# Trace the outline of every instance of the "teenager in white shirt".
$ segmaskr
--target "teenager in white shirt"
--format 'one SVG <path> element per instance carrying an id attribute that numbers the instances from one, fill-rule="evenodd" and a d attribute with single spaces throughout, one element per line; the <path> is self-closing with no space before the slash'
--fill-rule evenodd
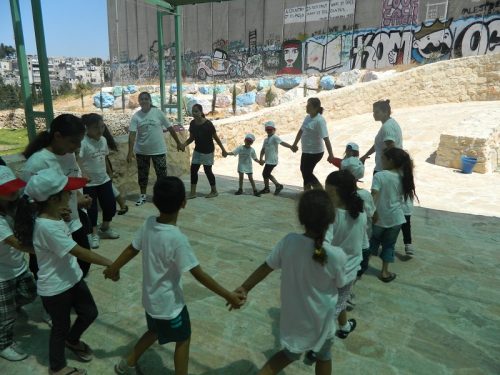
<path id="1" fill-rule="evenodd" d="M 158 340 L 159 344 L 176 342 L 174 357 L 175 375 L 188 375 L 189 348 L 191 332 L 189 315 L 184 299 L 181 283 L 182 274 L 188 271 L 204 286 L 225 299 L 234 308 L 239 308 L 244 302 L 245 298 L 243 294 L 228 291 L 203 271 L 186 237 L 176 225 L 179 211 L 186 206 L 186 195 L 183 182 L 178 177 L 160 177 L 154 186 L 153 203 L 160 212 L 158 216 L 149 217 L 137 232 L 132 242 L 122 253 L 111 266 L 104 271 L 104 276 L 115 281 L 119 279 L 119 270 L 141 252 L 142 254 L 143 283 L 142 294 L 142 302 L 146 312 L 147 330 L 126 357 L 115 366 L 115 371 L 119 374 L 134 374 L 139 373 L 136 365 L 142 354 Z"/>
<path id="2" fill-rule="evenodd" d="M 413 174 L 413 163 L 408 153 L 403 150 L 396 148 L 390 148 L 385 150 L 382 156 L 382 161 L 384 170 L 375 174 L 372 183 L 372 194 L 376 207 L 376 211 L 374 215 L 372 235 L 370 239 L 370 250 L 372 254 L 377 254 L 380 245 L 382 245 L 382 251 L 380 254 L 383 264 L 380 276 L 380 280 L 384 282 L 391 282 L 396 278 L 396 274 L 389 272 L 388 265 L 394 262 L 394 258 L 395 246 L 402 223 L 406 223 L 403 207 L 404 200 L 415 198 L 415 188 Z"/>
<path id="3" fill-rule="evenodd" d="M 373 105 L 373 116 L 375 121 L 380 121 L 382 125 L 375 138 L 374 145 L 360 159 L 363 163 L 371 154 L 375 153 L 375 166 L 374 173 L 383 170 L 382 159 L 382 154 L 385 149 L 394 147 L 402 149 L 403 147 L 402 131 L 399 125 L 391 116 L 391 112 L 390 99 L 377 101 Z"/>
<path id="4" fill-rule="evenodd" d="M 19 361 L 24 359 L 29 355 L 22 351 L 13 339 L 14 325 L 17 315 L 17 309 L 24 305 L 32 302 L 37 297 L 35 281 L 32 274 L 28 269 L 27 263 L 23 255 L 24 252 L 33 252 L 32 247 L 23 246 L 13 232 L 13 218 L 18 201 L 20 191 L 27 183 L 17 178 L 8 166 L 0 166 L 0 357 L 12 361 Z"/>
<path id="5" fill-rule="evenodd" d="M 347 257 L 346 270 L 346 285 L 339 289 L 339 297 L 336 310 L 338 317 L 339 328 L 335 334 L 340 338 L 345 339 L 356 327 L 356 319 L 347 319 L 347 302 L 350 297 L 352 288 L 357 277 L 357 273 L 360 268 L 360 264 L 362 260 L 362 254 L 363 242 L 365 238 L 367 219 L 366 214 L 364 211 L 363 201 L 357 193 L 356 179 L 348 170 L 341 170 L 330 173 L 326 179 L 325 190 L 329 195 L 335 207 L 335 219 L 334 223 L 330 225 L 325 237 L 325 242 L 332 245 L 342 248 Z"/>
<path id="6" fill-rule="evenodd" d="M 246 134 L 244 141 L 244 145 L 239 146 L 231 152 L 227 153 L 227 155 L 238 156 L 238 165 L 239 185 L 239 189 L 235 193 L 235 195 L 239 195 L 243 194 L 243 182 L 244 176 L 246 173 L 249 181 L 250 181 L 253 191 L 254 196 L 260 197 L 260 194 L 257 189 L 253 177 L 253 171 L 252 160 L 261 165 L 263 164 L 257 157 L 255 150 L 252 145 L 255 140 L 255 135 L 248 133 L 250 134 Z"/>
<path id="7" fill-rule="evenodd" d="M 300 168 L 303 179 L 304 190 L 308 190 L 314 188 L 322 188 L 321 184 L 313 173 L 315 167 L 319 161 L 323 158 L 324 152 L 323 142 L 326 147 L 328 154 L 328 162 L 333 163 L 334 157 L 330 141 L 328 135 L 328 131 L 326 122 L 323 116 L 323 108 L 318 98 L 308 98 L 306 109 L 307 114 L 292 146 L 292 151 L 296 152 L 298 149 L 297 143 L 301 140 L 302 151 Z"/>
<path id="8" fill-rule="evenodd" d="M 255 270 L 237 290 L 248 293 L 270 273 L 276 269 L 281 269 L 281 290 L 280 341 L 283 349 L 271 357 L 258 374 L 263 375 L 277 374 L 292 362 L 299 359 L 302 353 L 307 352 L 307 360 L 316 362 L 316 375 L 330 375 L 332 370 L 331 352 L 332 340 L 335 334 L 336 307 L 338 295 L 337 289 L 345 285 L 345 276 L 346 256 L 340 248 L 323 243 L 328 226 L 336 220 L 334 207 L 327 193 L 322 190 L 306 191 L 299 200 L 298 215 L 300 223 L 305 227 L 305 234 L 291 233 L 285 236 L 274 248 L 263 264 Z"/>
<path id="9" fill-rule="evenodd" d="M 88 210 L 88 214 L 92 225 L 92 231 L 90 244 L 93 249 L 98 248 L 100 238 L 107 239 L 116 239 L 120 237 L 118 233 L 110 228 L 110 224 L 116 213 L 116 201 L 111 180 L 108 173 L 107 168 L 106 158 L 109 153 L 106 139 L 102 136 L 104 129 L 104 124 L 102 116 L 94 113 L 82 115 L 82 120 L 86 128 L 86 135 L 82 141 L 78 156 L 78 161 L 84 176 L 89 179 L 87 185 L 83 188 L 83 192 L 92 198 L 92 203 Z M 102 211 L 102 221 L 99 230 L 97 226 L 98 212 L 97 201 Z"/>
<path id="10" fill-rule="evenodd" d="M 39 171 L 48 168 L 54 168 L 64 175 L 70 177 L 81 177 L 81 170 L 77 163 L 75 153 L 80 147 L 83 138 L 85 134 L 85 127 L 80 118 L 70 114 L 63 114 L 56 117 L 50 124 L 50 130 L 40 132 L 34 140 L 30 142 L 23 153 L 27 160 L 22 168 L 20 177 L 26 182 Z M 67 216 L 71 218 L 66 222 L 74 240 L 82 247 L 90 249 L 88 236 L 91 232 L 88 217 L 84 209 L 91 207 L 92 199 L 78 191 L 71 195 Z M 37 266 L 36 257 L 30 255 L 30 268 L 36 279 L 37 275 Z M 78 262 L 83 272 L 84 278 L 88 273 L 91 264 L 79 259 Z"/>
<path id="11" fill-rule="evenodd" d="M 49 375 L 65 375 L 70 373 L 76 375 L 86 374 L 85 370 L 67 367 L 65 348 L 71 349 L 80 360 L 87 362 L 93 359 L 93 353 L 89 346 L 79 339 L 99 314 L 91 293 L 83 279 L 83 274 L 75 259 L 80 258 L 87 262 L 109 267 L 111 261 L 78 245 L 71 237 L 71 233 L 61 215 L 68 207 L 72 192 L 85 186 L 87 180 L 83 178 L 73 178 L 62 175 L 58 169 L 46 169 L 40 171 L 29 180 L 25 189 L 25 194 L 20 200 L 16 215 L 15 228 L 21 242 L 25 246 L 33 246 L 36 254 L 39 268 L 38 272 L 37 291 L 45 308 L 52 319 L 52 325 L 49 342 Z M 70 315 L 72 310 L 76 311 L 77 318 L 72 326 Z M 32 215 L 36 207 L 36 220 Z"/>
<path id="12" fill-rule="evenodd" d="M 184 151 L 184 146 L 180 141 L 174 129 L 161 110 L 153 106 L 151 96 L 148 92 L 141 92 L 138 97 L 141 109 L 133 115 L 130 123 L 129 132 L 129 138 L 127 162 L 130 163 L 135 155 L 137 163 L 138 173 L 138 182 L 140 189 L 140 195 L 135 204 L 139 206 L 146 203 L 146 194 L 148 182 L 150 165 L 152 159 L 157 177 L 166 176 L 167 172 L 166 154 L 167 150 L 164 133 L 164 131 L 168 131 L 175 141 L 177 145 L 177 150 Z"/>
<path id="13" fill-rule="evenodd" d="M 291 149 L 291 145 L 283 141 L 275 134 L 276 130 L 275 122 L 271 121 L 267 121 L 264 125 L 268 137 L 264 140 L 260 155 L 260 163 L 265 164 L 262 175 L 264 180 L 264 188 L 258 193 L 263 194 L 270 193 L 269 184 L 270 179 L 275 184 L 275 195 L 279 194 L 283 188 L 283 185 L 279 183 L 271 173 L 278 163 L 278 145 Z"/>

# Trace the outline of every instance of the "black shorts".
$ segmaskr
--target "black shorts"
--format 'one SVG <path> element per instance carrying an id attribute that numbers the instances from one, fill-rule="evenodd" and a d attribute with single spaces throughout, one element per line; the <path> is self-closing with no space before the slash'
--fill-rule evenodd
<path id="1" fill-rule="evenodd" d="M 179 314 L 179 315 L 174 318 L 169 320 L 164 319 L 152 318 L 146 311 L 146 317 L 148 330 L 157 334 L 159 344 L 165 344 L 171 342 L 183 342 L 190 338 L 191 334 L 191 328 L 189 314 L 186 305 Z"/>

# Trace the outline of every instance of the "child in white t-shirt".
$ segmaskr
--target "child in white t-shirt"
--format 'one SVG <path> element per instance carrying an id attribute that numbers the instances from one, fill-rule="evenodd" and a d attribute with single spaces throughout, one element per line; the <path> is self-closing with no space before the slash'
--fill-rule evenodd
<path id="1" fill-rule="evenodd" d="M 119 270 L 137 255 L 142 252 L 143 283 L 142 294 L 142 302 L 145 309 L 148 329 L 139 340 L 132 351 L 114 367 L 117 374 L 137 374 L 136 364 L 144 352 L 157 340 L 161 344 L 175 341 L 175 374 L 187 374 L 191 331 L 189 315 L 184 299 L 181 283 L 181 277 L 184 272 L 188 271 L 204 286 L 225 299 L 234 308 L 239 308 L 244 302 L 245 298 L 242 293 L 231 292 L 222 287 L 206 273 L 202 269 L 186 237 L 176 225 L 179 211 L 186 206 L 186 195 L 183 182 L 178 177 L 159 177 L 154 187 L 153 202 L 160 212 L 159 216 L 150 216 L 137 232 L 132 242 L 103 274 L 115 281 L 119 279 Z"/>
<path id="2" fill-rule="evenodd" d="M 346 285 L 339 289 L 339 298 L 337 304 L 337 311 L 339 328 L 336 334 L 339 338 L 345 339 L 356 327 L 356 319 L 347 319 L 347 302 L 351 295 L 352 287 L 356 279 L 362 258 L 362 254 L 363 242 L 365 238 L 367 218 L 363 206 L 363 201 L 357 193 L 356 179 L 349 171 L 345 170 L 332 172 L 326 179 L 325 189 L 332 200 L 335 210 L 335 222 L 329 226 L 325 236 L 325 242 L 332 245 L 341 247 L 347 256 L 346 271 Z"/>
<path id="3" fill-rule="evenodd" d="M 238 155 L 238 165 L 239 185 L 239 189 L 235 193 L 235 195 L 239 195 L 243 194 L 243 184 L 244 174 L 247 174 L 248 178 L 250 182 L 255 196 L 260 197 L 260 193 L 257 191 L 255 183 L 253 179 L 253 171 L 252 160 L 261 165 L 264 163 L 258 160 L 254 149 L 252 145 L 255 140 L 255 136 L 249 133 L 245 137 L 244 141 L 244 145 L 239 146 L 233 151 L 227 154 L 234 156 Z"/>
<path id="4" fill-rule="evenodd" d="M 12 361 L 19 361 L 25 359 L 28 355 L 20 349 L 18 345 L 13 341 L 14 325 L 17 315 L 17 309 L 24 305 L 32 302 L 36 297 L 36 285 L 33 276 L 29 270 L 23 252 L 33 253 L 33 248 L 22 246 L 13 232 L 13 217 L 19 196 L 19 190 L 27 184 L 16 177 L 12 171 L 6 166 L 0 166 L 0 302 L 0 357 Z"/>
<path id="5" fill-rule="evenodd" d="M 93 353 L 89 346 L 79 339 L 96 318 L 98 313 L 93 297 L 84 280 L 82 271 L 78 265 L 77 257 L 87 262 L 105 266 L 109 266 L 113 262 L 80 246 L 72 239 L 70 230 L 60 215 L 67 210 L 72 192 L 85 186 L 87 180 L 83 178 L 69 177 L 62 175 L 58 169 L 43 169 L 31 177 L 25 189 L 25 195 L 20 199 L 16 216 L 15 228 L 21 242 L 25 246 L 33 245 L 37 257 L 38 267 L 37 292 L 41 297 L 43 305 L 51 317 L 52 325 L 49 343 L 49 374 L 60 375 L 71 373 L 77 375 L 86 373 L 86 371 L 68 367 L 66 362 L 65 349 L 70 349 L 81 360 L 85 362 L 92 360 Z M 72 327 L 70 314 L 73 309 L 76 313 L 77 317 Z M 36 219 L 33 218 L 33 203 L 36 207 Z"/>
<path id="6" fill-rule="evenodd" d="M 413 163 L 409 155 L 403 150 L 396 148 L 390 148 L 385 150 L 382 156 L 382 163 L 384 170 L 376 173 L 373 177 L 372 186 L 372 195 L 375 203 L 376 209 L 373 220 L 373 224 L 372 235 L 370 239 L 370 250 L 372 254 L 377 254 L 380 245 L 382 245 L 382 251 L 380 254 L 382 261 L 382 268 L 380 276 L 380 280 L 384 282 L 391 282 L 396 278 L 396 274 L 389 272 L 388 267 L 390 263 L 394 262 L 395 245 L 402 225 L 406 222 L 403 207 L 404 200 L 415 198 L 415 188 L 413 174 Z"/>
<path id="7" fill-rule="evenodd" d="M 337 289 L 345 285 L 345 268 L 347 259 L 342 249 L 324 243 L 324 235 L 330 225 L 335 219 L 335 210 L 327 193 L 322 190 L 312 190 L 306 192 L 301 196 L 298 207 L 299 222 L 305 227 L 305 234 L 291 233 L 280 240 L 262 265 L 255 270 L 237 290 L 248 293 L 270 273 L 276 269 L 281 269 L 281 294 L 280 341 L 283 349 L 277 353 L 264 365 L 258 374 L 276 374 L 294 361 L 299 359 L 302 353 L 306 352 L 306 360 L 316 362 L 316 374 L 331 374 L 331 346 L 335 331 L 336 306 L 338 295 Z"/>
<path id="8" fill-rule="evenodd" d="M 92 199 L 92 204 L 88 209 L 88 213 L 92 227 L 92 233 L 90 236 L 90 245 L 94 249 L 99 247 L 100 238 L 107 239 L 116 239 L 120 237 L 118 233 L 110 228 L 110 224 L 116 213 L 116 203 L 111 180 L 108 173 L 106 159 L 109 152 L 106 139 L 102 136 L 104 129 L 104 124 L 102 116 L 94 113 L 82 115 L 82 121 L 86 128 L 86 134 L 82 141 L 78 156 L 78 161 L 84 176 L 90 180 L 83 189 L 84 194 L 89 195 Z M 98 212 L 97 201 L 102 211 L 102 221 L 99 230 L 97 226 Z"/>
<path id="9" fill-rule="evenodd" d="M 283 185 L 279 183 L 271 173 L 278 163 L 278 145 L 291 149 L 291 145 L 283 141 L 275 134 L 276 130 L 275 122 L 271 121 L 267 121 L 264 125 L 268 137 L 264 140 L 260 155 L 260 163 L 265 164 L 262 175 L 264 180 L 264 188 L 258 193 L 263 194 L 270 193 L 269 184 L 269 179 L 275 184 L 275 195 L 279 194 L 283 188 Z"/>

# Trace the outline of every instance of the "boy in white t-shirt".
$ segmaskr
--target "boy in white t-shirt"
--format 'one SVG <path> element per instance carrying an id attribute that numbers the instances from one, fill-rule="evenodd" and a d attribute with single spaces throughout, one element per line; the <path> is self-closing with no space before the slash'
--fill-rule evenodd
<path id="1" fill-rule="evenodd" d="M 264 140 L 260 155 L 260 162 L 261 164 L 265 163 L 262 175 L 263 177 L 265 186 L 258 194 L 263 194 L 270 193 L 269 184 L 269 179 L 275 184 L 275 195 L 279 194 L 283 188 L 283 185 L 279 183 L 271 173 L 278 163 L 278 146 L 281 145 L 287 148 L 292 149 L 291 145 L 281 140 L 275 133 L 276 129 L 274 121 L 267 121 L 264 125 L 268 137 Z"/>
<path id="2" fill-rule="evenodd" d="M 179 211 L 186 206 L 186 196 L 183 182 L 178 177 L 160 177 L 154 187 L 153 202 L 160 212 L 159 216 L 150 216 L 137 232 L 132 242 L 122 253 L 111 266 L 104 271 L 104 276 L 115 281 L 119 279 L 119 270 L 142 251 L 143 284 L 142 293 L 142 302 L 145 309 L 148 329 L 139 340 L 132 351 L 115 366 L 115 371 L 119 374 L 137 374 L 136 364 L 143 354 L 157 339 L 160 345 L 175 341 L 175 374 L 187 374 L 191 330 L 188 310 L 185 304 L 181 282 L 181 277 L 184 272 L 188 271 L 204 286 L 225 299 L 234 308 L 239 308 L 245 301 L 243 294 L 228 291 L 203 271 L 186 237 L 176 225 Z"/>
<path id="3" fill-rule="evenodd" d="M 13 232 L 13 221 L 12 216 L 19 197 L 19 190 L 27 184 L 16 177 L 12 171 L 6 166 L 0 166 L 0 302 L 0 357 L 12 361 L 19 361 L 25 359 L 28 355 L 20 349 L 13 339 L 14 324 L 17 316 L 17 309 L 24 305 L 32 302 L 36 297 L 36 285 L 33 276 L 29 270 L 23 252 L 33 253 L 33 249 L 22 245 Z"/>
<path id="4" fill-rule="evenodd" d="M 264 163 L 258 160 L 254 149 L 252 145 L 255 140 L 255 136 L 249 133 L 245 137 L 244 141 L 244 145 L 239 146 L 233 151 L 227 154 L 234 156 L 238 155 L 238 165 L 239 185 L 239 189 L 235 193 L 235 195 L 239 195 L 243 194 L 243 184 L 244 174 L 247 174 L 249 180 L 251 184 L 253 190 L 254 196 L 260 197 L 260 193 L 257 191 L 255 183 L 253 179 L 253 171 L 252 160 L 261 165 Z"/>

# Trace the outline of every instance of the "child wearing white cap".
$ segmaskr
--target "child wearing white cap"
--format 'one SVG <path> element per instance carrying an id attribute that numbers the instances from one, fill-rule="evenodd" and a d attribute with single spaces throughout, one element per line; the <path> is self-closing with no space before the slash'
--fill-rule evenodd
<path id="1" fill-rule="evenodd" d="M 83 278 L 83 274 L 77 262 L 77 258 L 99 265 L 108 266 L 112 264 L 110 260 L 80 246 L 72 239 L 70 230 L 60 215 L 68 209 L 72 191 L 85 187 L 87 179 L 63 176 L 57 168 L 41 170 L 30 178 L 25 189 L 25 194 L 19 201 L 15 224 L 15 228 L 23 245 L 34 247 L 39 268 L 38 272 L 37 291 L 41 297 L 43 305 L 51 317 L 52 325 L 49 343 L 49 374 L 60 375 L 71 373 L 75 375 L 87 374 L 85 370 L 67 367 L 65 348 L 71 349 L 81 361 L 87 362 L 93 359 L 93 353 L 89 346 L 79 339 L 99 314 L 91 293 Z M 73 309 L 76 313 L 77 317 L 72 327 L 70 314 Z M 36 218 L 33 217 L 33 208 L 36 208 Z"/>
<path id="2" fill-rule="evenodd" d="M 263 194 L 270 193 L 269 184 L 269 179 L 275 184 L 275 195 L 279 194 L 283 188 L 283 185 L 279 183 L 271 173 L 278 163 L 278 146 L 281 145 L 287 148 L 292 149 L 291 145 L 283 141 L 275 134 L 276 128 L 274 121 L 268 121 L 264 123 L 265 130 L 268 136 L 264 141 L 260 154 L 260 162 L 265 164 L 262 175 L 263 176 L 265 187 L 258 193 Z"/>
<path id="3" fill-rule="evenodd" d="M 243 184 L 244 174 L 247 174 L 248 178 L 250 182 L 255 196 L 259 197 L 260 193 L 257 191 L 255 183 L 253 179 L 253 171 L 252 160 L 262 165 L 263 163 L 257 159 L 256 153 L 252 145 L 255 140 L 255 136 L 252 133 L 246 134 L 244 141 L 244 145 L 239 146 L 233 151 L 227 154 L 234 156 L 238 155 L 238 163 L 239 185 L 239 189 L 235 193 L 235 195 L 239 195 L 243 194 Z"/>
<path id="4" fill-rule="evenodd" d="M 18 345 L 13 341 L 14 325 L 17 314 L 17 309 L 24 305 L 32 302 L 36 297 L 36 285 L 32 274 L 28 269 L 27 263 L 22 252 L 33 252 L 33 248 L 22 245 L 13 232 L 13 217 L 16 203 L 19 197 L 19 191 L 27 184 L 16 177 L 12 171 L 6 166 L 0 166 L 0 357 L 12 361 L 19 361 L 25 359 L 28 355 L 20 349 Z"/>

